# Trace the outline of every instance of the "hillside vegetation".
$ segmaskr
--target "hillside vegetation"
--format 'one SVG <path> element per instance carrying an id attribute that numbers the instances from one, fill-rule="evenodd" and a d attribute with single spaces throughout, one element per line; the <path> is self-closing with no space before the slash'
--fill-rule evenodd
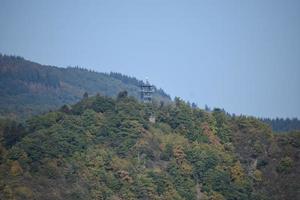
<path id="1" fill-rule="evenodd" d="M 90 96 L 99 93 L 106 96 L 115 97 L 120 91 L 127 90 L 130 96 L 139 97 L 139 88 L 143 81 L 117 73 L 100 73 L 77 67 L 60 68 L 52 66 L 42 65 L 26 60 L 21 57 L 0 55 L 0 116 L 22 119 L 32 115 L 55 109 L 65 104 L 71 104 L 79 101 L 86 91 Z M 171 99 L 163 90 L 155 88 L 154 99 L 158 102 L 162 101 L 167 102 Z"/>
<path id="2" fill-rule="evenodd" d="M 284 135 L 274 135 L 269 127 L 255 118 L 230 116 L 218 109 L 211 112 L 206 112 L 197 108 L 192 108 L 186 103 L 178 98 L 171 104 L 144 104 L 140 103 L 132 97 L 128 97 L 126 92 L 122 92 L 115 98 L 98 95 L 83 99 L 73 106 L 64 105 L 59 110 L 33 117 L 21 124 L 10 120 L 2 120 L 0 124 L 1 157 L 0 164 L 0 199 L 85 199 L 157 199 L 161 200 L 200 199 L 212 200 L 281 199 L 299 199 L 299 160 L 300 136 L 299 132 L 288 133 Z M 156 116 L 156 123 L 148 121 L 150 116 Z"/>
<path id="3" fill-rule="evenodd" d="M 293 119 L 288 118 L 284 119 L 285 118 L 279 118 L 273 119 L 267 118 L 263 118 L 262 121 L 263 122 L 270 125 L 272 127 L 273 131 L 280 132 L 294 131 L 297 130 L 299 131 L 300 129 L 300 120 L 296 118 L 291 118 Z"/>

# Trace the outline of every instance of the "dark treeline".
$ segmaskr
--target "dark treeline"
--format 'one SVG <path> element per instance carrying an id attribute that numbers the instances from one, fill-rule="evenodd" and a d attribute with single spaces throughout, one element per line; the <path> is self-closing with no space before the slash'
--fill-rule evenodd
<path id="1" fill-rule="evenodd" d="M 272 130 L 275 132 L 287 132 L 296 131 L 300 130 L 300 120 L 297 118 L 280 118 L 276 117 L 278 118 L 256 118 L 259 120 L 271 126 Z M 245 117 L 247 116 L 241 115 L 237 115 L 233 113 L 229 113 L 227 112 L 222 108 L 223 109 L 217 108 L 211 108 L 207 105 L 205 105 L 204 110 L 208 112 L 216 111 L 216 110 L 220 111 L 220 110 L 227 115 L 233 117 L 239 116 L 241 117 Z M 192 105 L 196 105 L 197 108 L 197 106 L 194 102 Z"/>
<path id="2" fill-rule="evenodd" d="M 269 124 L 272 127 L 273 131 L 280 132 L 286 132 L 296 130 L 300 130 L 300 120 L 296 118 L 291 119 L 289 118 L 283 119 L 285 118 L 279 118 L 273 119 L 267 118 L 266 118 L 259 119 L 265 123 Z"/>

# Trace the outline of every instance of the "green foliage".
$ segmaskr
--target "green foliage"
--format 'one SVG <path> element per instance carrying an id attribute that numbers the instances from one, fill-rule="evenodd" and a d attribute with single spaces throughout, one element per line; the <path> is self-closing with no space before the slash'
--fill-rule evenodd
<path id="1" fill-rule="evenodd" d="M 1 138 L 0 142 L 7 148 L 9 148 L 19 141 L 26 135 L 26 131 L 24 126 L 20 123 L 18 123 L 15 121 L 8 119 L 0 119 L 0 134 Z"/>
<path id="2" fill-rule="evenodd" d="M 231 134 L 230 136 L 231 131 L 229 125 L 228 117 L 226 116 L 225 112 L 219 109 L 214 109 L 213 114 L 213 115 L 216 120 L 216 125 L 218 138 L 219 137 L 223 143 L 226 143 L 231 142 Z"/>
<path id="3" fill-rule="evenodd" d="M 289 157 L 285 157 L 281 159 L 279 164 L 276 169 L 278 171 L 276 172 L 283 173 L 288 173 L 291 169 L 293 165 L 293 160 Z"/>
<path id="4" fill-rule="evenodd" d="M 279 135 L 274 138 L 268 127 L 255 119 L 243 117 L 231 117 L 220 110 L 216 109 L 211 113 L 193 107 L 176 97 L 175 104 L 167 105 L 143 104 L 131 97 L 121 93 L 119 97 L 113 98 L 98 95 L 84 98 L 75 105 L 62 107 L 59 111 L 51 112 L 31 118 L 21 126 L 16 122 L 5 120 L 0 121 L 1 156 L 0 171 L 0 199 L 139 199 L 196 200 L 201 196 L 208 199 L 226 199 L 230 200 L 243 199 L 262 199 L 269 194 L 270 189 L 263 184 L 265 180 L 269 181 L 267 169 L 274 165 L 279 173 L 287 175 L 293 174 L 298 163 L 296 151 L 299 146 L 299 137 L 297 133 L 291 134 L 287 137 Z M 148 122 L 150 114 L 156 116 L 158 122 L 154 123 Z M 274 156 L 281 161 L 277 162 L 267 156 Z M 278 148 L 284 149 L 284 153 L 278 152 Z M 8 138 L 7 133 L 13 133 Z"/>
<path id="5" fill-rule="evenodd" d="M 197 145 L 192 148 L 187 150 L 187 158 L 193 165 L 193 172 L 195 179 L 196 177 L 198 181 L 202 182 L 205 175 L 208 170 L 214 168 L 220 161 L 220 159 L 216 152 L 211 150 L 210 148 L 206 148 L 209 146 L 199 146 Z"/>
<path id="6" fill-rule="evenodd" d="M 182 197 L 185 199 L 196 199 L 195 188 L 195 183 L 191 178 L 184 175 L 179 167 L 173 162 L 172 161 L 169 165 L 167 170 L 170 175 L 171 175 L 173 183 L 174 184 L 176 189 L 180 195 Z"/>
<path id="7" fill-rule="evenodd" d="M 101 96 L 99 94 L 95 96 L 90 98 L 84 99 L 80 102 L 76 104 L 72 107 L 72 113 L 79 115 L 83 113 L 86 109 L 91 109 L 95 111 L 95 112 L 99 112 L 103 113 L 108 111 L 110 112 L 114 110 L 115 105 L 114 101 L 110 98 Z"/>
<path id="8" fill-rule="evenodd" d="M 226 171 L 222 169 L 218 168 L 214 168 L 216 169 L 210 169 L 206 175 L 204 179 L 204 190 L 210 191 L 208 190 L 210 189 L 217 192 L 218 192 L 223 195 L 226 199 L 230 200 L 239 199 L 250 199 L 250 193 L 249 188 L 245 187 L 241 187 L 235 184 L 231 181 L 230 174 Z"/>
<path id="9" fill-rule="evenodd" d="M 173 155 L 173 145 L 168 143 L 167 145 L 166 143 L 166 145 L 160 156 L 161 159 L 167 161 L 169 161 Z"/>
<path id="10" fill-rule="evenodd" d="M 44 115 L 36 116 L 28 120 L 27 123 L 29 127 L 30 131 L 33 131 L 41 129 L 50 127 L 55 124 L 59 122 L 59 121 L 63 119 L 63 114 L 58 112 L 50 112 Z"/>

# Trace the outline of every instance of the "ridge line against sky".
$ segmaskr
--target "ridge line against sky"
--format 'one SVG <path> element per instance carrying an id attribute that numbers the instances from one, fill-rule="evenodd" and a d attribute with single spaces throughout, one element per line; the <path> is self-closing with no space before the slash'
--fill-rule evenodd
<path id="1" fill-rule="evenodd" d="M 217 1 L 213 0 L 201 1 L 166 1 L 151 0 L 139 1 L 135 0 L 123 1 L 33 1 L 1 0 L 0 13 L 0 53 L 19 55 L 34 62 L 62 67 L 77 65 L 93 69 L 100 72 L 118 72 L 141 79 L 148 77 L 152 83 L 162 88 L 173 97 L 178 96 L 202 107 L 206 104 L 212 107 L 220 107 L 231 113 L 251 115 L 261 117 L 300 117 L 300 11 L 300 1 L 290 0 Z"/>

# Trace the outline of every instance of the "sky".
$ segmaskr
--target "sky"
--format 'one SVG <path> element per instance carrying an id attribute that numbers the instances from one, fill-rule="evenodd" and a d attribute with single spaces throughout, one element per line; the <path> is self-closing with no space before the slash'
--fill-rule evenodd
<path id="1" fill-rule="evenodd" d="M 173 97 L 177 96 L 183 99 L 197 104 L 201 108 L 206 104 L 211 107 L 224 108 L 227 112 L 262 117 L 300 117 L 300 0 L 294 0 L 194 0 L 118 0 L 71 0 L 67 1 L 59 0 L 29 0 L 25 1 L 11 0 L 0 0 L 0 50 L 1 54 L 17 55 L 36 62 L 62 67 L 73 66 L 80 66 L 102 72 L 119 72 L 142 79 L 148 78 L 150 82 L 163 89 Z"/>

